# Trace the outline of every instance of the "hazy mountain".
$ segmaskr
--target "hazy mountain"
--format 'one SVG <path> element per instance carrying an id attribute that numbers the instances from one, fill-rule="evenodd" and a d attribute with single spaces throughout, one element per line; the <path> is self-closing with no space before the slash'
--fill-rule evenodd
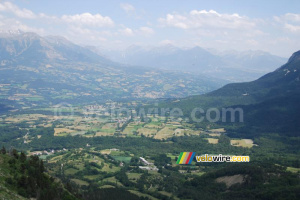
<path id="1" fill-rule="evenodd" d="M 239 96 L 245 94 L 248 96 L 255 98 L 255 100 L 259 100 L 267 98 L 270 98 L 274 96 L 278 96 L 283 95 L 292 91 L 297 92 L 299 88 L 300 84 L 299 80 L 300 76 L 300 51 L 293 54 L 285 65 L 282 66 L 273 72 L 269 73 L 254 81 L 248 83 L 230 84 L 227 85 L 222 88 L 211 93 L 208 95 L 218 96 L 220 95 L 225 96 Z"/>
<path id="2" fill-rule="evenodd" d="M 124 51 L 120 52 L 115 51 L 107 52 L 108 56 L 109 57 L 119 62 L 127 64 L 139 65 L 143 66 L 156 68 L 161 69 L 181 70 L 186 67 L 188 67 L 188 71 L 197 71 L 204 70 L 203 73 L 212 69 L 211 67 L 216 66 L 221 64 L 220 58 L 199 47 L 195 47 L 191 49 L 184 50 L 176 47 L 172 45 L 168 44 L 163 46 L 157 47 L 143 47 L 135 45 L 131 46 Z"/>
<path id="3" fill-rule="evenodd" d="M 271 54 L 263 51 L 248 51 L 241 52 L 235 51 L 225 51 L 218 55 L 222 57 L 222 60 L 230 66 L 240 68 L 256 71 L 263 73 L 267 73 L 272 71 L 283 64 L 287 61 L 287 60 L 288 59 L 277 56 Z"/>
<path id="4" fill-rule="evenodd" d="M 204 93 L 211 91 L 220 87 L 226 83 L 222 80 L 214 79 L 189 73 L 184 73 L 172 71 L 164 71 L 157 69 L 153 69 L 136 66 L 125 66 L 112 61 L 97 54 L 93 48 L 89 47 L 82 47 L 75 44 L 62 37 L 56 36 L 51 36 L 43 37 L 33 33 L 17 32 L 4 32 L 0 33 L 0 77 L 1 99 L 1 104 L 14 105 L 14 102 L 31 105 L 38 105 L 30 99 L 38 99 L 39 104 L 58 103 L 68 99 L 68 102 L 85 103 L 83 102 L 128 99 L 177 98 L 195 94 Z"/>
<path id="5" fill-rule="evenodd" d="M 189 49 L 181 49 L 169 44 L 158 47 L 151 47 L 131 46 L 124 51 L 113 51 L 99 50 L 103 55 L 107 55 L 112 60 L 126 64 L 137 65 L 161 69 L 176 70 L 202 73 L 210 76 L 235 82 L 248 81 L 254 80 L 264 74 L 277 68 L 286 62 L 285 58 L 280 57 L 261 51 L 248 51 L 242 52 L 232 51 L 220 52 L 212 49 L 207 50 L 197 46 Z"/>
<path id="6" fill-rule="evenodd" d="M 229 84 L 217 90 L 207 94 L 188 97 L 177 102 L 167 102 L 166 105 L 173 107 L 179 107 L 183 109 L 185 114 L 189 115 L 194 108 L 199 107 L 206 109 L 214 107 L 238 107 L 244 110 L 244 123 L 240 124 L 239 125 L 245 128 L 238 133 L 243 134 L 248 134 L 247 137 L 252 137 L 255 135 L 265 132 L 271 132 L 288 133 L 291 135 L 299 135 L 300 129 L 298 125 L 300 122 L 299 106 L 300 98 L 300 51 L 293 53 L 288 62 L 276 70 L 263 76 L 255 81 L 242 83 L 235 83 Z"/>
<path id="7" fill-rule="evenodd" d="M 56 62 L 62 62 L 66 61 L 79 62 L 110 62 L 107 58 L 102 57 L 86 48 L 84 48 L 74 44 L 62 37 L 56 36 L 41 37 L 35 33 L 18 31 L 16 32 L 8 32 L 0 34 L 0 59 L 2 64 L 9 63 L 18 63 L 23 64 L 28 63 L 49 62 L 47 63 Z"/>

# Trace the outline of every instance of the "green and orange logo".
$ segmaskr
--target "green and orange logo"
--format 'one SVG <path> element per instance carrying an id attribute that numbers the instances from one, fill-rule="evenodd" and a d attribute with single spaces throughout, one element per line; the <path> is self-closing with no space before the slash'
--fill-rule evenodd
<path id="1" fill-rule="evenodd" d="M 192 161 L 195 156 L 195 152 L 181 152 L 177 161 L 176 164 L 191 164 Z"/>

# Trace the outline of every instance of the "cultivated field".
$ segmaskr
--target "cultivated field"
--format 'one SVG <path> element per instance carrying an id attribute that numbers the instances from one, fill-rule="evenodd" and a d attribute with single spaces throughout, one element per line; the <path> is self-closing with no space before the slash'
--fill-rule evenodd
<path id="1" fill-rule="evenodd" d="M 254 146 L 253 141 L 254 140 L 248 139 L 241 139 L 239 140 L 232 140 L 230 141 L 232 146 L 239 146 L 241 147 L 250 148 Z"/>

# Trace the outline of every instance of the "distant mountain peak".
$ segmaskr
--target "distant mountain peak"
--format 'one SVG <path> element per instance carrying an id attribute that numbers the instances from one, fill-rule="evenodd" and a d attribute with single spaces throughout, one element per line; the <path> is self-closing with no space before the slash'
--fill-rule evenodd
<path id="1" fill-rule="evenodd" d="M 203 48 L 199 46 L 194 46 L 196 47 L 193 47 L 187 50 L 189 51 L 193 51 L 199 53 L 205 53 L 203 52 L 207 53 L 211 53 L 210 52 Z"/>
<path id="2" fill-rule="evenodd" d="M 63 37 L 57 36 L 50 36 L 44 37 L 32 32 L 10 31 L 2 31 L 0 34 L 0 40 L 1 44 L 0 49 L 0 60 L 4 60 L 6 64 L 7 63 L 16 63 L 27 64 L 29 63 L 34 64 L 39 63 L 39 65 L 45 62 L 47 63 L 52 62 L 71 61 L 78 62 L 76 61 L 92 63 L 105 62 L 111 63 L 107 59 L 93 52 L 86 48 L 84 48 L 73 43 Z"/>
<path id="3" fill-rule="evenodd" d="M 0 37 L 12 37 L 23 34 L 24 32 L 18 29 L 16 30 L 0 30 Z"/>
<path id="4" fill-rule="evenodd" d="M 49 43 L 59 45 L 73 45 L 73 43 L 69 41 L 69 40 L 64 37 L 60 36 L 54 36 L 50 35 L 52 36 L 47 36 L 43 38 L 49 42 Z"/>
<path id="5" fill-rule="evenodd" d="M 289 58 L 288 62 L 299 61 L 300 59 L 300 50 L 296 52 L 292 54 L 293 55 Z"/>
<path id="6" fill-rule="evenodd" d="M 158 47 L 168 48 L 172 49 L 173 48 L 177 48 L 177 47 L 170 43 L 168 43 L 166 44 L 161 45 Z"/>

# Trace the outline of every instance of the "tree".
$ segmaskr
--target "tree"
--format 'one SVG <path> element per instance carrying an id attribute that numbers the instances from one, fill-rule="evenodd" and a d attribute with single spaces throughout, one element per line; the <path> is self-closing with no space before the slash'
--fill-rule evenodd
<path id="1" fill-rule="evenodd" d="M 13 149 L 11 153 L 11 154 L 14 158 L 18 159 L 19 157 L 18 153 L 16 149 Z"/>
<path id="2" fill-rule="evenodd" d="M 27 157 L 26 156 L 24 152 L 21 152 L 21 153 L 19 158 L 22 163 L 24 163 L 25 162 Z"/>
<path id="3" fill-rule="evenodd" d="M 4 146 L 3 146 L 1 150 L 1 152 L 2 154 L 6 154 L 6 150 Z"/>
<path id="4" fill-rule="evenodd" d="M 45 170 L 44 164 L 42 159 L 41 161 L 40 159 L 40 166 L 39 164 L 40 173 L 43 173 Z"/>

